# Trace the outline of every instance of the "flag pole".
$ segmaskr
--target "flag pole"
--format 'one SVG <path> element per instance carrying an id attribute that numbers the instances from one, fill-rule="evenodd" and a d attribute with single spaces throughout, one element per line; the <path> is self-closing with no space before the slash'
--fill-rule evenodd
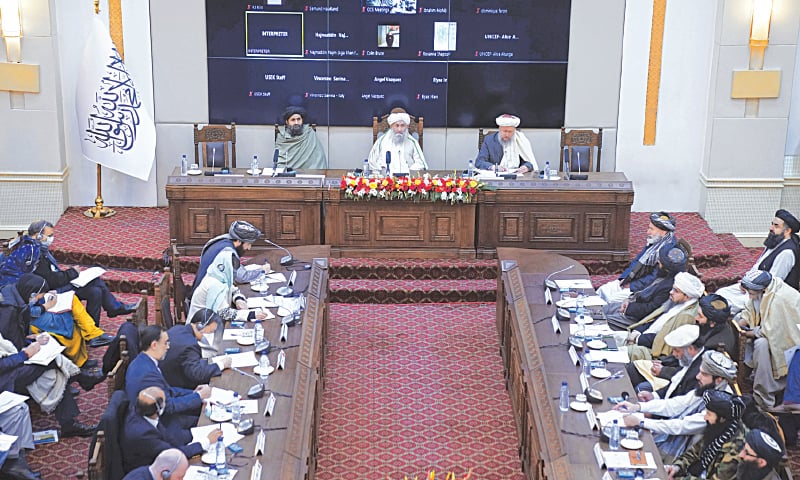
<path id="1" fill-rule="evenodd" d="M 95 206 L 88 209 L 83 213 L 88 217 L 97 219 L 110 217 L 116 214 L 116 211 L 108 207 L 104 206 L 104 201 L 102 195 L 102 171 L 101 166 L 98 162 L 96 165 L 96 187 L 97 195 L 95 199 Z M 100 8 L 100 0 L 94 0 L 95 15 L 99 14 Z M 121 14 L 120 16 L 120 21 L 117 26 L 120 32 L 118 36 L 121 44 L 121 31 L 122 27 L 121 22 Z M 124 55 L 121 45 L 118 49 L 121 57 Z M 115 0 L 109 0 L 109 9 L 112 10 L 111 5 Z M 115 37 L 110 25 L 110 31 L 113 39 Z M 117 6 L 119 6 L 119 0 L 116 0 Z"/>

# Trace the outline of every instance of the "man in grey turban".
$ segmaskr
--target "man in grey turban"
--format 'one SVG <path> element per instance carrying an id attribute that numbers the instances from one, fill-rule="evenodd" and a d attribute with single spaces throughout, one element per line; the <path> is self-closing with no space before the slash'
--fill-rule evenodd
<path id="1" fill-rule="evenodd" d="M 703 395 L 708 390 L 718 390 L 732 393 L 729 384 L 734 380 L 737 370 L 735 364 L 721 352 L 707 351 L 703 353 L 699 372 L 696 377 L 698 387 L 680 396 L 675 396 L 662 400 L 656 399 L 635 404 L 627 401 L 618 404 L 614 409 L 627 413 L 623 418 L 623 423 L 630 427 L 636 426 L 643 422 L 644 427 L 653 433 L 656 444 L 661 452 L 664 463 L 670 463 L 682 453 L 692 441 L 694 435 L 702 433 L 706 426 Z M 650 413 L 651 417 L 645 418 L 644 413 Z M 655 416 L 661 418 L 650 418 Z"/>
<path id="2" fill-rule="evenodd" d="M 786 210 L 782 209 L 775 212 L 775 216 L 770 224 L 768 236 L 764 241 L 765 248 L 748 272 L 760 270 L 768 272 L 774 277 L 781 278 L 784 282 L 797 289 L 800 282 L 800 265 L 796 262 L 800 255 L 800 239 L 798 235 L 800 228 L 800 221 Z M 734 315 L 742 310 L 747 300 L 747 294 L 741 285 L 737 283 L 719 289 L 715 292 L 726 298 L 730 304 Z"/>
<path id="3" fill-rule="evenodd" d="M 407 131 L 411 121 L 409 114 L 404 111 L 393 112 L 387 118 L 390 129 L 376 140 L 368 156 L 370 170 L 379 171 L 385 167 L 388 174 L 408 174 L 412 170 L 427 170 L 428 166 L 418 141 Z"/>
<path id="4" fill-rule="evenodd" d="M 739 325 L 743 328 L 742 334 L 747 344 L 745 364 L 754 369 L 754 383 L 753 392 L 756 403 L 763 409 L 769 409 L 775 406 L 776 395 L 785 388 L 788 369 L 786 354 L 800 345 L 800 329 L 796 328 L 800 320 L 800 293 L 780 279 L 765 271 L 755 270 L 746 273 L 740 282 L 749 297 L 744 309 L 738 318 Z"/>
<path id="5" fill-rule="evenodd" d="M 495 170 L 503 172 L 514 172 L 522 174 L 539 169 L 530 142 L 524 134 L 517 129 L 520 124 L 520 118 L 510 114 L 503 114 L 497 117 L 495 121 L 499 129 L 498 131 L 485 137 L 475 162 L 475 167 L 484 170 Z"/>
<path id="6" fill-rule="evenodd" d="M 305 124 L 307 114 L 304 108 L 296 106 L 288 106 L 283 115 L 284 125 L 279 127 L 274 147 L 279 151 L 278 162 L 278 167 L 290 168 L 298 170 L 319 169 L 326 169 L 328 165 L 326 156 L 321 143 L 314 129 L 310 126 Z"/>

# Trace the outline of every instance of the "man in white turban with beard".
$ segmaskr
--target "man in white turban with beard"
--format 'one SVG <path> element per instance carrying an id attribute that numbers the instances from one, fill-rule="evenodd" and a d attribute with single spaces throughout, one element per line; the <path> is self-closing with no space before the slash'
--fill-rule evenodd
<path id="1" fill-rule="evenodd" d="M 514 115 L 504 114 L 496 118 L 496 123 L 499 128 L 498 132 L 486 136 L 475 161 L 475 167 L 484 170 L 495 170 L 503 172 L 514 172 L 522 174 L 539 169 L 534 156 L 530 142 L 525 135 L 517 130 L 521 120 Z"/>
<path id="2" fill-rule="evenodd" d="M 376 140 L 369 154 L 369 166 L 371 171 L 380 171 L 382 167 L 387 167 L 387 174 L 407 174 L 412 170 L 427 170 L 428 167 L 423 153 L 416 139 L 408 133 L 408 127 L 410 123 L 410 116 L 404 112 L 393 112 L 386 119 L 392 131 L 388 131 Z"/>

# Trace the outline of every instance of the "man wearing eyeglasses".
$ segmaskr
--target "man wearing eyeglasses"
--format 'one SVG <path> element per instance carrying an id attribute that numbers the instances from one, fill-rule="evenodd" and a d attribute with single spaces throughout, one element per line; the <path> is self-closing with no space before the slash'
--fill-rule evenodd
<path id="1" fill-rule="evenodd" d="M 780 440 L 760 429 L 753 429 L 745 436 L 745 444 L 739 455 L 741 461 L 737 471 L 737 480 L 779 480 L 781 476 L 774 470 L 785 454 L 785 450 Z"/>
<path id="2" fill-rule="evenodd" d="M 231 366 L 231 358 L 226 356 L 220 363 L 210 363 L 202 357 L 200 346 L 198 342 L 202 339 L 204 334 L 213 333 L 221 322 L 220 317 L 210 309 L 202 309 L 195 313 L 188 324 L 175 325 L 167 332 L 170 343 L 170 347 L 164 359 L 159 364 L 164 377 L 171 386 L 189 389 L 194 389 L 203 384 L 208 384 L 211 378 L 222 374 L 222 370 Z"/>

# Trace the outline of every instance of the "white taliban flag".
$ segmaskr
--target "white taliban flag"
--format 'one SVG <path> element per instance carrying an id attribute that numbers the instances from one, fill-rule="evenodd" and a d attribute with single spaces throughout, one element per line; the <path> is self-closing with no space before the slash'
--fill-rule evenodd
<path id="1" fill-rule="evenodd" d="M 83 54 L 77 86 L 76 105 L 78 128 L 83 156 L 90 161 L 145 181 L 149 178 L 155 155 L 156 133 L 152 117 L 144 106 L 131 78 L 103 23 L 95 14 Z"/>

